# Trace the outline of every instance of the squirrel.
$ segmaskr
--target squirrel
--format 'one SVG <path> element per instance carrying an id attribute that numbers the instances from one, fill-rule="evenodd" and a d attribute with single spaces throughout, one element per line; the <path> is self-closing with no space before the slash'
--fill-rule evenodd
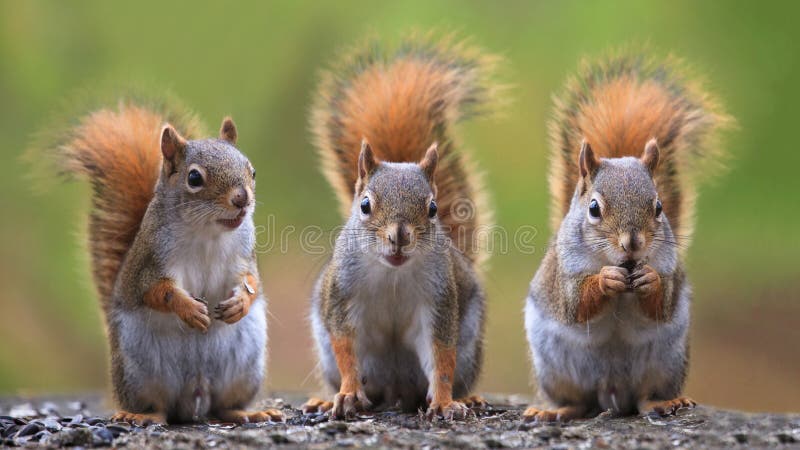
<path id="1" fill-rule="evenodd" d="M 396 50 L 374 42 L 345 56 L 340 64 L 324 74 L 309 119 L 325 175 L 336 192 L 346 222 L 335 243 L 332 258 L 321 271 L 312 295 L 310 319 L 323 384 L 336 394 L 331 401 L 313 397 L 302 407 L 305 413 L 326 413 L 335 418 L 352 418 L 357 411 L 400 406 L 405 412 L 427 407 L 427 417 L 465 418 L 473 407 L 481 407 L 485 401 L 471 393 L 481 368 L 485 305 L 484 291 L 478 273 L 483 254 L 478 232 L 490 219 L 479 174 L 456 147 L 451 129 L 459 120 L 483 112 L 498 90 L 490 81 L 497 59 L 462 44 L 410 36 Z"/>
<path id="2" fill-rule="evenodd" d="M 121 409 L 111 419 L 139 424 L 194 422 L 212 418 L 227 422 L 254 422 L 281 419 L 280 410 L 249 412 L 242 410 L 255 396 L 264 379 L 267 332 L 266 303 L 256 265 L 254 224 L 255 171 L 249 160 L 236 148 L 237 129 L 230 117 L 223 120 L 218 139 L 199 139 L 201 126 L 195 116 L 174 106 L 155 106 L 124 98 L 116 108 L 101 108 L 83 117 L 76 126 L 64 132 L 45 150 L 58 161 L 62 173 L 89 180 L 92 190 L 88 235 L 94 281 L 98 292 L 110 345 L 112 381 L 115 401 Z"/>
<path id="3" fill-rule="evenodd" d="M 649 414 L 668 415 L 697 403 L 681 395 L 688 366 L 688 335 L 691 289 L 682 260 L 691 236 L 697 175 L 721 161 L 725 154 L 718 142 L 718 134 L 731 120 L 712 97 L 682 73 L 682 63 L 672 58 L 659 60 L 639 54 L 621 53 L 596 61 L 585 62 L 577 77 L 570 79 L 563 94 L 556 97 L 554 118 L 550 123 L 551 164 L 550 177 L 552 227 L 556 233 L 531 284 L 525 307 L 525 325 L 541 398 L 553 408 L 530 407 L 523 413 L 526 421 L 568 421 L 601 413 L 614 415 Z"/>

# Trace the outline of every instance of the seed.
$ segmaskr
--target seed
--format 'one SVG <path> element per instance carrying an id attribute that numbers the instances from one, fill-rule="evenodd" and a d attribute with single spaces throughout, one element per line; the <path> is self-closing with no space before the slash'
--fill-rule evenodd
<path id="1" fill-rule="evenodd" d="M 37 423 L 33 422 L 28 424 L 23 427 L 17 432 L 16 437 L 23 437 L 33 435 L 41 431 L 43 427 Z"/>

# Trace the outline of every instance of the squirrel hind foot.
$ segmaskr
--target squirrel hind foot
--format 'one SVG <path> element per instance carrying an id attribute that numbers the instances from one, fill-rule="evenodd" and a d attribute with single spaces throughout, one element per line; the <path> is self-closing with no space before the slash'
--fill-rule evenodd
<path id="1" fill-rule="evenodd" d="M 220 411 L 215 414 L 216 418 L 223 422 L 240 424 L 249 423 L 276 422 L 280 422 L 284 421 L 284 415 L 280 410 L 274 409 L 267 409 L 260 411 L 226 410 Z"/>
<path id="2" fill-rule="evenodd" d="M 462 403 L 467 407 L 473 409 L 482 409 L 489 406 L 489 404 L 482 396 L 478 395 L 471 395 L 455 400 Z"/>
<path id="3" fill-rule="evenodd" d="M 147 426 L 153 424 L 166 424 L 165 415 L 158 413 L 134 413 L 122 410 L 120 410 L 111 417 L 111 422 L 126 422 L 138 426 Z"/>
<path id="4" fill-rule="evenodd" d="M 302 407 L 301 409 L 304 414 L 314 414 L 325 413 L 332 409 L 334 403 L 315 397 L 311 397 Z"/>
<path id="5" fill-rule="evenodd" d="M 658 401 L 653 401 L 645 402 L 643 407 L 639 408 L 641 412 L 646 415 L 653 414 L 662 417 L 673 415 L 676 415 L 679 410 L 684 408 L 688 409 L 696 407 L 697 403 L 692 399 L 688 397 L 681 396 L 674 399 Z"/>
<path id="6" fill-rule="evenodd" d="M 551 423 L 560 422 L 568 422 L 573 420 L 582 418 L 585 411 L 585 409 L 577 406 L 569 406 L 563 407 L 553 410 L 547 410 L 541 409 L 531 406 L 526 409 L 522 415 L 525 422 Z"/>
<path id="7" fill-rule="evenodd" d="M 445 421 L 464 420 L 470 417 L 474 417 L 476 414 L 463 403 L 459 401 L 451 401 L 448 403 L 438 404 L 433 402 L 426 411 L 425 416 L 428 420 L 433 420 L 438 417 L 444 419 Z"/>

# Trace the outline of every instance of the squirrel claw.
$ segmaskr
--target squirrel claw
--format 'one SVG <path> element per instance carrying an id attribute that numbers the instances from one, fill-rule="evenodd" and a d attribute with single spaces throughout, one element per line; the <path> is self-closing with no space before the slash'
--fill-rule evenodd
<path id="1" fill-rule="evenodd" d="M 237 291 L 234 296 L 218 304 L 215 309 L 215 319 L 223 321 L 226 323 L 231 324 L 235 323 L 245 317 L 249 311 L 249 302 L 244 298 L 245 294 L 241 291 Z"/>
<path id="2" fill-rule="evenodd" d="M 350 393 L 345 393 L 339 392 L 334 398 L 333 405 L 329 412 L 332 419 L 342 419 L 346 420 L 354 418 L 357 412 L 362 412 L 369 408 L 371 404 L 364 394 Z"/>
<path id="3" fill-rule="evenodd" d="M 276 422 L 285 422 L 285 417 L 280 410 L 270 408 L 260 411 L 254 411 L 228 410 L 222 411 L 217 414 L 218 419 L 224 422 L 234 423 L 238 424 L 251 423 Z"/>
<path id="4" fill-rule="evenodd" d="M 456 401 L 464 404 L 467 408 L 474 409 L 481 409 L 485 408 L 489 406 L 489 404 L 482 396 L 478 395 L 471 395 L 466 397 L 457 399 Z"/>
<path id="5" fill-rule="evenodd" d="M 440 417 L 447 421 L 457 420 L 461 420 L 465 419 L 469 416 L 476 414 L 463 403 L 458 401 L 451 401 L 450 403 L 440 404 L 432 403 L 429 407 L 426 413 L 426 416 L 430 421 L 437 417 Z"/>
<path id="6" fill-rule="evenodd" d="M 152 424 L 161 424 L 165 423 L 164 416 L 157 414 L 147 414 L 133 413 L 125 411 L 119 411 L 110 418 L 111 422 L 127 422 L 137 426 L 141 426 L 145 427 Z"/>
<path id="7" fill-rule="evenodd" d="M 628 286 L 628 277 L 629 275 L 627 269 L 615 266 L 603 266 L 599 272 L 600 282 L 600 286 L 604 295 L 611 297 L 626 290 Z"/>
<path id="8" fill-rule="evenodd" d="M 184 303 L 176 311 L 177 315 L 189 326 L 205 333 L 210 325 L 210 319 L 206 303 L 202 301 L 190 298 L 186 298 Z"/>
<path id="9" fill-rule="evenodd" d="M 302 410 L 303 414 L 325 413 L 332 409 L 334 403 L 327 401 L 314 397 L 312 397 L 302 406 Z"/>
<path id="10" fill-rule="evenodd" d="M 532 406 L 523 411 L 523 418 L 525 422 L 547 423 L 568 422 L 580 418 L 585 411 L 583 408 L 571 406 L 567 406 L 552 410 L 541 409 Z"/>
<path id="11" fill-rule="evenodd" d="M 634 290 L 649 290 L 651 285 L 652 285 L 658 281 L 659 277 L 658 273 L 649 265 L 646 265 L 641 268 L 629 276 L 629 287 Z"/>
<path id="12" fill-rule="evenodd" d="M 697 404 L 695 401 L 688 397 L 679 397 L 674 399 L 663 401 L 658 401 L 650 402 L 643 408 L 645 412 L 651 413 L 663 417 L 677 414 L 679 409 L 688 408 L 694 408 Z"/>

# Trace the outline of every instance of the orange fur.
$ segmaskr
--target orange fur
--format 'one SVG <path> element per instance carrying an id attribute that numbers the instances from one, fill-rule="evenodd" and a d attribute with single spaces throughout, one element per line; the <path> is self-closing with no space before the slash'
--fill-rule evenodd
<path id="1" fill-rule="evenodd" d="M 648 293 L 640 293 L 640 304 L 643 311 L 649 318 L 655 321 L 663 320 L 665 319 L 664 306 L 664 293 L 662 286 L 661 278 L 657 277 L 650 287 Z"/>
<path id="2" fill-rule="evenodd" d="M 581 294 L 576 315 L 576 321 L 580 323 L 584 323 L 595 317 L 603 308 L 606 304 L 607 299 L 603 291 L 601 284 L 601 275 L 593 275 L 586 278 L 581 286 Z"/>
<path id="3" fill-rule="evenodd" d="M 189 316 L 194 308 L 193 300 L 188 297 L 176 288 L 174 281 L 167 279 L 162 279 L 148 290 L 143 297 L 143 301 L 145 305 L 157 311 L 174 313 L 180 317 L 185 317 Z"/>
<path id="4" fill-rule="evenodd" d="M 341 383 L 339 392 L 345 394 L 351 394 L 359 391 L 358 369 L 354 346 L 354 340 L 351 336 L 339 337 L 331 336 L 331 345 L 339 370 L 341 378 Z"/>
<path id="5" fill-rule="evenodd" d="M 148 290 L 143 297 L 144 304 L 150 308 L 162 312 L 173 312 L 175 309 L 175 286 L 173 281 L 168 279 L 162 279 Z"/>
<path id="6" fill-rule="evenodd" d="M 432 404 L 439 405 L 446 405 L 452 402 L 453 383 L 456 364 L 456 348 L 452 346 L 448 346 L 438 341 L 434 345 L 434 371 L 432 395 Z"/>
<path id="7" fill-rule="evenodd" d="M 652 411 L 662 416 L 675 415 L 679 409 L 686 408 L 694 408 L 697 404 L 694 400 L 688 397 L 681 396 L 674 399 L 662 401 L 649 401 L 644 404 L 640 412 L 644 413 Z"/>
<path id="8" fill-rule="evenodd" d="M 129 102 L 121 101 L 117 109 L 103 109 L 93 112 L 82 119 L 78 126 L 71 130 L 58 148 L 58 157 L 64 170 L 91 180 L 93 189 L 92 208 L 89 223 L 91 240 L 89 244 L 91 253 L 93 274 L 104 309 L 106 309 L 120 265 L 133 241 L 145 212 L 152 198 L 162 162 L 159 146 L 159 134 L 161 126 L 169 119 L 187 138 L 198 134 L 198 124 L 191 115 L 183 121 L 181 116 L 166 111 L 160 112 Z"/>
<path id="9" fill-rule="evenodd" d="M 387 54 L 352 55 L 338 71 L 325 74 L 311 115 L 311 124 L 322 159 L 324 173 L 337 193 L 343 215 L 349 217 L 358 176 L 357 163 L 362 139 L 366 138 L 378 159 L 389 162 L 419 162 L 431 144 L 438 142 L 439 162 L 436 174 L 437 202 L 440 212 L 439 219 L 458 248 L 474 262 L 483 258 L 480 228 L 491 223 L 491 212 L 485 199 L 481 177 L 464 154 L 456 151 L 452 128 L 460 119 L 476 113 L 475 109 L 493 98 L 497 89 L 489 86 L 485 78 L 493 72 L 494 59 L 472 49 L 445 41 L 438 43 L 414 41 L 406 45 L 412 50 Z"/>

